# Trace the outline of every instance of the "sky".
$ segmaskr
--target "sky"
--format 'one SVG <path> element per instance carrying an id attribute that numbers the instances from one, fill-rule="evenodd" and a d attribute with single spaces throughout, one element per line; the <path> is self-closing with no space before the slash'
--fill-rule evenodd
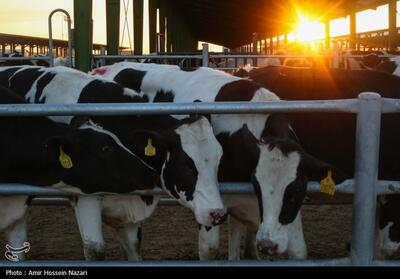
<path id="1" fill-rule="evenodd" d="M 73 0 L 0 0 L 0 33 L 4 33 L 35 36 L 42 37 L 48 37 L 47 17 L 53 9 L 61 8 L 67 10 L 73 18 Z M 383 5 L 376 10 L 368 10 L 357 14 L 357 32 L 362 32 L 387 28 L 388 9 L 387 5 Z M 106 28 L 105 15 L 105 0 L 93 0 L 93 19 L 94 21 L 93 40 L 96 43 L 106 44 L 106 36 L 105 32 Z M 59 39 L 66 39 L 67 29 L 66 25 L 61 14 L 56 14 L 53 18 L 53 30 L 54 38 Z M 349 18 L 342 18 L 331 21 L 331 36 L 344 35 L 349 32 Z M 128 8 L 127 19 L 129 23 L 130 35 L 131 40 L 133 39 L 132 16 L 132 1 L 128 0 L 121 0 L 121 40 L 125 21 L 124 4 L 129 3 Z M 146 11 L 144 17 L 144 34 L 148 34 L 148 17 Z M 125 30 L 123 44 L 125 46 L 129 46 L 129 36 Z M 148 53 L 148 36 L 145 36 L 143 44 L 145 53 Z M 148 0 L 144 0 L 144 10 L 147 11 Z M 400 23 L 400 17 L 398 13 L 398 23 Z M 400 10 L 400 5 L 398 2 L 398 10 Z"/>

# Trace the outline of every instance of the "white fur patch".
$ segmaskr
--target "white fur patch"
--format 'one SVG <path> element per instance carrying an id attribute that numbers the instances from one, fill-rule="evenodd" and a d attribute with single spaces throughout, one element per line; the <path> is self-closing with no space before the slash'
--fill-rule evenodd
<path id="1" fill-rule="evenodd" d="M 26 204 L 28 196 L 8 196 L 6 197 L 0 197 L 0 230 L 3 230 L 13 224 L 24 216 L 28 208 Z"/>
<path id="2" fill-rule="evenodd" d="M 193 204 L 195 211 L 202 208 L 215 209 L 221 209 L 223 206 L 219 192 L 217 175 L 219 163 L 223 153 L 222 148 L 216 139 L 210 124 L 206 118 L 202 117 L 199 120 L 189 124 L 185 124 L 178 127 L 175 131 L 180 137 L 183 151 L 192 159 L 198 172 L 197 180 L 193 197 Z"/>
<path id="3" fill-rule="evenodd" d="M 153 201 L 151 205 L 147 205 L 139 196 L 127 196 L 117 195 L 115 196 L 105 196 L 102 201 L 102 214 L 110 218 L 117 219 L 121 222 L 126 224 L 129 223 L 137 223 L 143 221 L 151 216 L 155 209 L 161 197 L 162 196 L 153 196 Z"/>
<path id="4" fill-rule="evenodd" d="M 287 250 L 288 240 L 288 225 L 282 225 L 279 221 L 279 217 L 283 203 L 283 197 L 287 186 L 296 179 L 297 172 L 297 168 L 300 162 L 300 155 L 296 152 L 289 153 L 287 157 L 276 147 L 269 152 L 268 145 L 259 145 L 260 149 L 260 156 L 255 175 L 260 185 L 263 208 L 263 221 L 257 233 L 257 241 L 265 240 L 269 240 L 278 245 L 278 253 L 282 253 Z"/>

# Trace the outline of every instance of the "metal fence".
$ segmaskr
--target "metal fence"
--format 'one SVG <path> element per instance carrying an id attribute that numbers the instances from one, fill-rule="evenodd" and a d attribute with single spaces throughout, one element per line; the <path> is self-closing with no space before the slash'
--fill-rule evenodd
<path id="1" fill-rule="evenodd" d="M 400 265 L 400 261 L 373 261 L 374 243 L 374 231 L 376 208 L 376 197 L 378 192 L 387 194 L 400 192 L 400 183 L 392 181 L 377 181 L 379 150 L 380 120 L 382 113 L 400 113 L 400 100 L 394 99 L 386 99 L 375 93 L 361 93 L 358 99 L 321 101 L 279 101 L 259 103 L 238 102 L 216 103 L 146 104 L 90 104 L 56 105 L 44 104 L 0 105 L 0 116 L 17 116 L 26 115 L 30 116 L 61 115 L 124 115 L 175 114 L 206 113 L 220 114 L 265 113 L 337 112 L 357 114 L 356 149 L 354 181 L 348 180 L 338 186 L 338 191 L 349 193 L 354 191 L 353 220 L 353 232 L 350 258 L 292 261 L 242 261 L 238 262 L 220 261 L 205 262 L 149 261 L 137 263 L 123 262 L 61 262 L 31 261 L 16 263 L 1 261 L 0 265 L 5 266 L 187 266 L 273 266 L 290 265 L 313 266 L 340 265 Z M 48 188 L 33 187 L 25 185 L 1 184 L 0 189 L 0 194 L 24 195 L 29 194 L 48 196 L 61 196 L 61 192 Z M 222 192 L 236 194 L 252 191 L 248 184 L 234 183 L 222 183 L 221 188 Z M 319 185 L 311 182 L 309 186 L 312 191 L 318 191 Z M 161 193 L 156 191 L 150 193 Z M 150 192 L 139 192 L 142 194 Z"/>

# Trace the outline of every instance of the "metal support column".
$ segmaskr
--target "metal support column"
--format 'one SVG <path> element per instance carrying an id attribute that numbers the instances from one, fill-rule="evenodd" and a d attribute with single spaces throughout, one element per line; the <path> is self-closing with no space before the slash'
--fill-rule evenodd
<path id="1" fill-rule="evenodd" d="M 143 13 L 144 9 L 143 7 L 144 5 L 143 0 L 133 0 L 134 2 L 133 11 L 134 17 L 133 15 L 134 27 L 134 54 L 137 55 L 142 55 L 143 53 Z"/>
<path id="2" fill-rule="evenodd" d="M 204 67 L 208 67 L 209 65 L 209 45 L 207 43 L 203 43 L 202 46 L 203 47 L 202 52 L 202 66 Z"/>
<path id="3" fill-rule="evenodd" d="M 157 43 L 157 14 L 158 0 L 149 0 L 148 4 L 149 22 L 149 41 L 150 53 L 153 53 L 157 51 L 157 47 L 156 49 Z"/>
<path id="4" fill-rule="evenodd" d="M 159 51 L 161 52 L 165 52 L 165 47 L 166 29 L 166 0 L 159 0 L 159 23 L 160 43 L 160 47 Z"/>
<path id="5" fill-rule="evenodd" d="M 92 14 L 92 0 L 74 0 L 74 25 L 75 27 L 74 32 L 75 54 L 75 67 L 80 70 L 86 72 L 90 70 L 91 57 L 92 28 L 92 24 L 91 20 Z"/>
<path id="6" fill-rule="evenodd" d="M 173 16 L 173 6 L 172 2 L 168 1 L 166 4 L 167 22 L 167 46 L 166 50 L 167 52 L 171 52 L 173 51 L 172 42 Z"/>
<path id="7" fill-rule="evenodd" d="M 331 21 L 327 20 L 325 22 L 325 47 L 326 49 L 330 49 L 331 48 L 330 41 L 330 22 Z"/>
<path id="8" fill-rule="evenodd" d="M 397 29 L 397 0 L 389 0 L 389 50 L 393 51 L 396 50 L 397 46 L 397 40 L 398 36 Z"/>
<path id="9" fill-rule="evenodd" d="M 120 0 L 106 0 L 106 17 L 107 39 L 107 51 L 108 55 L 119 55 L 119 44 L 120 22 Z"/>
<path id="10" fill-rule="evenodd" d="M 363 93 L 359 95 L 360 105 L 357 120 L 355 166 L 355 191 L 353 203 L 353 223 L 351 253 L 351 260 L 353 265 L 362 266 L 372 265 L 374 251 L 374 233 L 376 210 L 376 188 L 378 173 L 379 151 L 381 114 L 382 108 L 382 98 L 377 93 Z"/>
<path id="11" fill-rule="evenodd" d="M 350 15 L 350 35 L 349 39 L 350 43 L 350 49 L 355 50 L 356 50 L 357 46 L 356 35 L 356 11 L 354 6 L 351 10 Z"/>

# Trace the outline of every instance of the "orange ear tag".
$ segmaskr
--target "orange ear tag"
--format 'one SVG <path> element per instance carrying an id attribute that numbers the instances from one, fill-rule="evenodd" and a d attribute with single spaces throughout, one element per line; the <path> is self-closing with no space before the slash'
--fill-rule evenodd
<path id="1" fill-rule="evenodd" d="M 152 139 L 149 138 L 147 142 L 147 146 L 146 146 L 144 151 L 145 156 L 152 157 L 156 155 L 156 149 L 152 144 Z"/>
<path id="2" fill-rule="evenodd" d="M 327 176 L 327 177 L 320 181 L 320 192 L 323 193 L 333 196 L 334 196 L 335 192 L 335 188 L 336 186 L 334 181 L 332 178 L 332 172 L 333 171 L 329 170 Z"/>
<path id="3" fill-rule="evenodd" d="M 64 151 L 62 147 L 63 146 L 59 146 L 60 153 L 59 160 L 63 168 L 68 169 L 72 168 L 73 167 L 73 163 L 70 156 L 67 155 Z"/>

